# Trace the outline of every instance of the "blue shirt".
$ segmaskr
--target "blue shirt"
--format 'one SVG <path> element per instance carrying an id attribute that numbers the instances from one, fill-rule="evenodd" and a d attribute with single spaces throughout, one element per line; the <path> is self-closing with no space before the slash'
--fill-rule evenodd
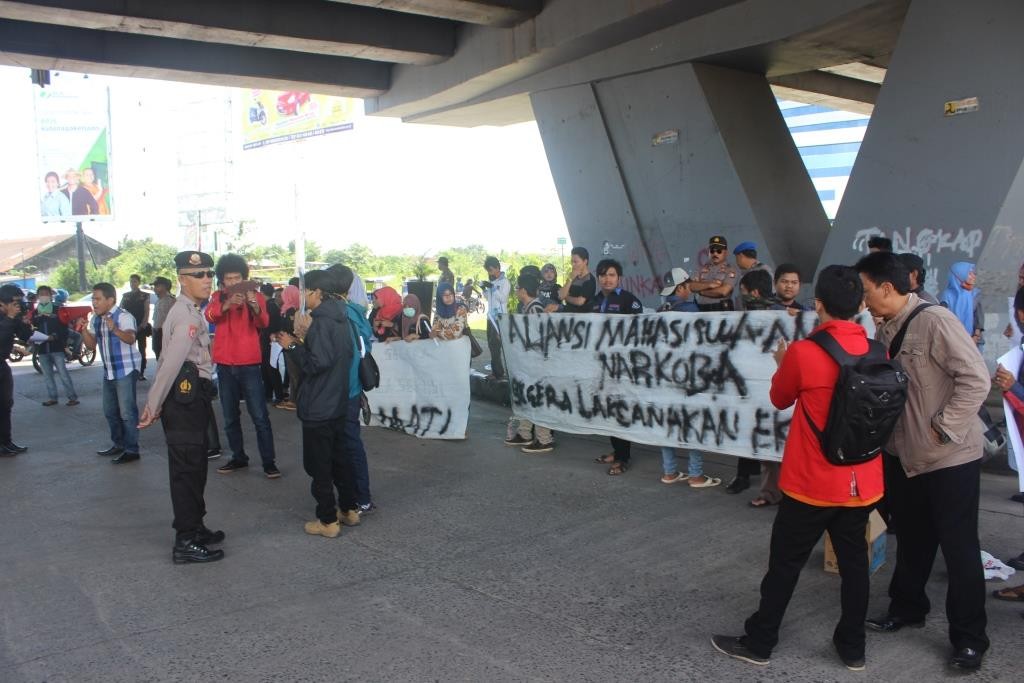
<path id="1" fill-rule="evenodd" d="M 111 380 L 121 379 L 138 370 L 141 364 L 141 356 L 135 344 L 126 344 L 111 331 L 99 316 L 95 316 L 92 322 L 92 332 L 96 339 L 104 367 L 104 379 Z M 132 314 L 116 306 L 107 313 L 114 319 L 116 329 L 136 331 L 136 322 Z"/>
<path id="2" fill-rule="evenodd" d="M 55 216 L 68 217 L 72 215 L 72 209 L 70 199 L 60 191 L 54 192 L 47 192 L 43 197 L 41 201 L 41 212 L 43 217 L 53 217 Z"/>

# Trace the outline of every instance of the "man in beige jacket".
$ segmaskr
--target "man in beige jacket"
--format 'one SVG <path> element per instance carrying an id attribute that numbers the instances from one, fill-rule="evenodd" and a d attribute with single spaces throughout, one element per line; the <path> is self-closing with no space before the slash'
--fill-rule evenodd
<path id="1" fill-rule="evenodd" d="M 955 315 L 943 307 L 924 304 L 918 296 L 910 293 L 909 273 L 904 265 L 892 253 L 880 252 L 866 256 L 856 265 L 864 284 L 866 306 L 881 321 L 876 336 L 902 364 L 911 382 L 904 415 L 898 422 L 886 450 L 902 464 L 886 482 L 886 499 L 896 520 L 897 560 L 889 590 L 890 604 L 886 615 L 866 621 L 868 627 L 879 632 L 896 632 L 905 626 L 922 627 L 930 606 L 925 589 L 938 548 L 942 550 L 948 572 L 946 610 L 954 652 L 949 662 L 952 667 L 971 670 L 980 668 L 989 641 L 986 635 L 985 588 L 978 533 L 978 519 L 982 433 L 978 412 L 992 384 L 980 352 Z"/>

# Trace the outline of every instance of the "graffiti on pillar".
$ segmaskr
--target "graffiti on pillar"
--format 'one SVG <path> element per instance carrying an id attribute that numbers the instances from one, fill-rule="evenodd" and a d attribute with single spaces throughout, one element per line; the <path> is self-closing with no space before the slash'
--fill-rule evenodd
<path id="1" fill-rule="evenodd" d="M 660 294 L 661 286 L 660 280 L 657 276 L 646 277 L 642 275 L 629 275 L 621 277 L 621 287 L 639 297 L 656 296 Z"/>
<path id="2" fill-rule="evenodd" d="M 602 245 L 601 253 L 606 257 L 611 255 L 612 250 L 620 250 L 626 247 L 624 244 L 614 244 L 607 240 L 605 240 Z"/>
<path id="3" fill-rule="evenodd" d="M 907 227 L 901 230 L 894 230 L 891 234 L 894 252 L 899 253 L 909 252 L 917 254 L 927 261 L 929 256 L 947 253 L 973 259 L 985 240 L 982 230 L 961 228 L 954 231 L 940 228 L 917 228 Z M 874 236 L 886 236 L 886 231 L 877 227 L 860 230 L 855 234 L 851 248 L 858 253 L 866 253 L 868 240 Z"/>
<path id="4" fill-rule="evenodd" d="M 953 261 L 964 260 L 975 261 L 984 243 L 984 232 L 980 229 L 959 228 L 954 230 L 938 228 L 919 228 L 907 227 L 889 232 L 877 227 L 873 227 L 860 230 L 855 234 L 851 247 L 858 254 L 866 253 L 869 239 L 874 236 L 889 236 L 892 240 L 894 253 L 915 253 L 925 261 L 926 281 L 925 289 L 935 293 L 945 280 L 945 270 Z"/>

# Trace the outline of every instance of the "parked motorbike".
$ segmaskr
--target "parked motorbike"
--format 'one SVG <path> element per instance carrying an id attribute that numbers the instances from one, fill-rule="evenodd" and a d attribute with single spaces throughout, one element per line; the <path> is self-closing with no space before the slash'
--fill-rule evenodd
<path id="1" fill-rule="evenodd" d="M 96 356 L 96 348 L 88 349 L 78 340 L 79 352 L 75 351 L 73 339 L 69 337 L 68 341 L 64 349 L 66 363 L 71 363 L 77 360 L 84 368 L 94 363 Z M 39 357 L 38 345 L 34 345 L 32 351 L 32 363 L 33 367 L 37 373 L 42 373 Z"/>

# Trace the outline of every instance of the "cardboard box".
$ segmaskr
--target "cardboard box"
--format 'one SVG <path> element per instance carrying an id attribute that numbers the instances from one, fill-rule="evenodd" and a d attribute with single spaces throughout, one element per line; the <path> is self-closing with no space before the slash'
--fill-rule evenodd
<path id="1" fill-rule="evenodd" d="M 869 564 L 869 574 L 873 574 L 880 567 L 884 564 L 886 551 L 886 526 L 880 515 L 875 509 L 870 514 L 866 531 L 867 548 Z M 826 531 L 825 542 L 824 571 L 839 574 L 838 562 L 829 536 Z"/>

